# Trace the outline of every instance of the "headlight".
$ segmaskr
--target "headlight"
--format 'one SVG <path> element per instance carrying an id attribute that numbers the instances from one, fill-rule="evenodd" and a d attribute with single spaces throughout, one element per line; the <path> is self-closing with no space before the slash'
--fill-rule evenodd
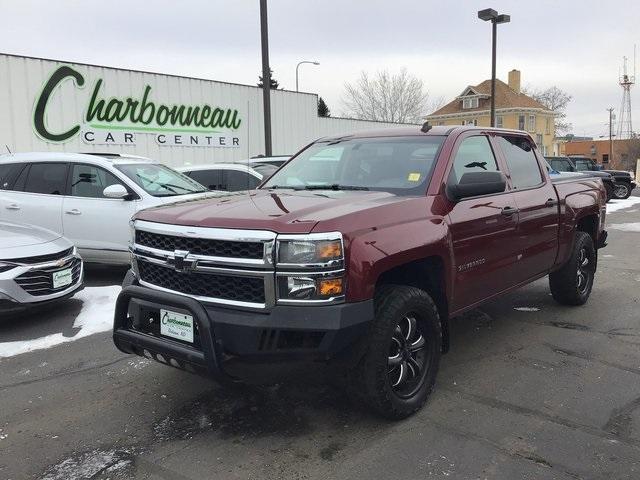
<path id="1" fill-rule="evenodd" d="M 344 296 L 345 292 L 345 281 L 343 272 L 341 271 L 336 273 L 332 272 L 321 274 L 286 274 L 278 275 L 278 296 L 279 300 L 308 301 L 331 301 Z"/>
<path id="2" fill-rule="evenodd" d="M 0 262 L 0 273 L 2 273 L 10 270 L 14 268 L 17 266 L 12 264 Z"/>
<path id="3" fill-rule="evenodd" d="M 330 267 L 342 266 L 344 258 L 342 235 L 338 232 L 331 232 L 329 233 L 303 235 L 284 235 L 278 237 L 277 248 L 277 264 L 289 266 Z"/>
<path id="4" fill-rule="evenodd" d="M 276 246 L 276 273 L 277 281 L 276 286 L 278 301 L 282 303 L 316 303 L 340 301 L 345 297 L 346 284 L 344 270 L 344 247 L 341 232 L 329 232 L 303 235 L 278 235 Z"/>

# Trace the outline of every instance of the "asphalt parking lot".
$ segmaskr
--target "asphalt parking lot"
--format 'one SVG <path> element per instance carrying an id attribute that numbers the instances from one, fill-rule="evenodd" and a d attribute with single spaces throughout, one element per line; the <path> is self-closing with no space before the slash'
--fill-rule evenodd
<path id="1" fill-rule="evenodd" d="M 113 300 L 124 272 L 112 269 L 89 269 L 86 288 L 78 297 L 41 310 L 0 318 L 0 479 L 40 478 L 54 480 L 136 478 L 165 479 L 389 479 L 448 478 L 465 479 L 638 479 L 640 470 L 640 197 L 634 197 L 608 216 L 609 246 L 601 251 L 595 288 L 587 306 L 574 308 L 557 306 L 549 295 L 546 278 L 453 321 L 451 351 L 443 359 L 436 389 L 425 408 L 413 417 L 398 423 L 387 422 L 354 408 L 328 378 L 329 372 L 320 365 L 293 371 L 283 383 L 223 389 L 212 382 L 141 358 L 123 355 L 113 347 L 108 329 Z"/>

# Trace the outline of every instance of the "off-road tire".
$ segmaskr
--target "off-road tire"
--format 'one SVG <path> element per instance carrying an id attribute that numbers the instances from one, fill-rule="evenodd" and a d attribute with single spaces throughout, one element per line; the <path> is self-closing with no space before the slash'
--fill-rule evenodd
<path id="1" fill-rule="evenodd" d="M 606 202 L 609 202 L 613 197 L 614 199 L 613 187 L 609 184 L 607 183 L 603 186 L 605 186 L 606 194 Z"/>
<path id="2" fill-rule="evenodd" d="M 352 400 L 389 419 L 398 420 L 409 416 L 421 408 L 426 401 L 433 388 L 439 367 L 442 344 L 441 322 L 437 308 L 429 294 L 418 288 L 399 285 L 383 285 L 377 289 L 374 300 L 375 316 L 367 334 L 356 348 L 358 355 L 348 374 L 347 391 Z M 415 314 L 417 329 L 425 339 L 426 350 L 425 357 L 429 362 L 424 371 L 423 381 L 417 384 L 415 393 L 405 399 L 395 392 L 391 382 L 388 362 L 392 338 L 400 322 L 411 314 Z"/>
<path id="3" fill-rule="evenodd" d="M 561 304 L 574 306 L 585 304 L 589 297 L 593 286 L 594 278 L 597 267 L 597 250 L 595 249 L 592 237 L 588 234 L 584 232 L 578 231 L 575 235 L 574 244 L 569 258 L 565 264 L 558 270 L 549 274 L 549 283 L 552 295 L 555 301 Z M 585 254 L 588 261 L 588 264 L 583 265 L 584 259 L 581 252 Z"/>

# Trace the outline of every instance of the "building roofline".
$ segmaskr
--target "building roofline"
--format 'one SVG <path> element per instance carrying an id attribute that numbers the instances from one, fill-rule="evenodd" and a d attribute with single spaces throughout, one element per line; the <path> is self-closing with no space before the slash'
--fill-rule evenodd
<path id="1" fill-rule="evenodd" d="M 0 52 L 0 55 L 17 58 L 54 62 L 64 64 L 72 64 L 90 67 L 100 68 L 154 75 L 159 75 L 177 78 L 205 81 L 229 85 L 253 88 L 261 90 L 263 89 L 255 85 L 244 84 L 217 80 L 201 77 L 197 77 L 152 71 L 110 66 L 83 62 L 32 56 Z M 276 91 L 319 97 L 318 93 L 302 92 L 297 92 L 292 90 L 282 89 L 277 89 Z"/>

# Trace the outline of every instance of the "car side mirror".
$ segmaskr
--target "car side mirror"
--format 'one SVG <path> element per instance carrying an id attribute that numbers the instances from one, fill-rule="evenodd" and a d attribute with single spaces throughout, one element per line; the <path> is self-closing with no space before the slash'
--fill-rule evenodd
<path id="1" fill-rule="evenodd" d="M 447 195 L 451 200 L 456 201 L 466 198 L 484 195 L 504 192 L 506 188 L 506 179 L 503 173 L 499 172 L 469 172 L 464 173 L 457 184 L 447 186 Z"/>
<path id="2" fill-rule="evenodd" d="M 121 199 L 126 200 L 130 198 L 130 194 L 126 187 L 120 184 L 115 184 L 106 187 L 103 191 L 103 195 L 107 198 L 117 199 Z"/>

